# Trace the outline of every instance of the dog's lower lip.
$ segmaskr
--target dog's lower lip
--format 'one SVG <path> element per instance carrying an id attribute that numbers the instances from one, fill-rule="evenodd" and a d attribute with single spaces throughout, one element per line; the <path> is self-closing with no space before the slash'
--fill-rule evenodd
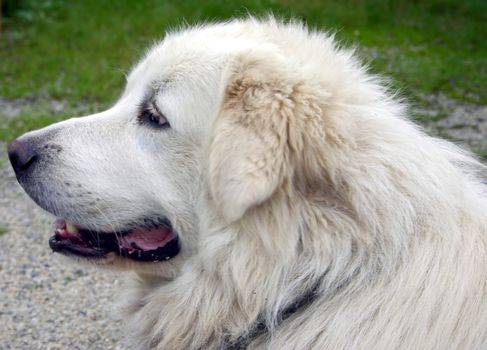
<path id="1" fill-rule="evenodd" d="M 59 234 L 54 234 L 49 240 L 49 245 L 51 249 L 55 252 L 61 253 L 67 255 L 77 255 L 92 258 L 101 258 L 107 256 L 110 251 L 104 249 L 92 247 L 88 247 L 73 239 L 62 239 Z"/>
<path id="2" fill-rule="evenodd" d="M 49 240 L 49 245 L 53 251 L 66 255 L 76 256 L 90 258 L 102 258 L 106 257 L 111 253 L 133 260 L 150 262 L 165 261 L 170 259 L 177 255 L 180 249 L 178 236 L 167 220 L 162 220 L 158 221 L 160 226 L 153 226 L 149 228 L 137 228 L 115 233 L 99 232 L 83 229 L 76 226 L 61 219 L 57 219 L 54 224 L 55 234 Z"/>

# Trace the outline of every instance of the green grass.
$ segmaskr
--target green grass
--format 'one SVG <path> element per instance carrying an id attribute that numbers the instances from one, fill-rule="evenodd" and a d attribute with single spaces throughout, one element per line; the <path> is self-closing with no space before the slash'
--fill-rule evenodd
<path id="1" fill-rule="evenodd" d="M 392 77 L 395 86 L 411 99 L 421 102 L 421 95 L 441 92 L 449 97 L 476 104 L 487 104 L 487 41 L 484 36 L 487 30 L 487 0 L 395 0 L 323 0 L 250 0 L 237 2 L 220 0 L 197 1 L 193 0 L 170 1 L 148 0 L 129 1 L 85 0 L 70 1 L 66 0 L 9 0 L 10 12 L 3 22 L 3 32 L 0 41 L 0 96 L 11 99 L 27 97 L 36 101 L 33 109 L 23 111 L 15 118 L 0 120 L 0 140 L 10 140 L 21 133 L 70 116 L 74 107 L 96 105 L 97 110 L 109 106 L 120 93 L 124 83 L 124 75 L 148 46 L 162 37 L 165 29 L 185 23 L 224 19 L 249 13 L 260 15 L 271 12 L 284 17 L 298 17 L 307 21 L 310 25 L 321 29 L 337 31 L 337 37 L 346 45 L 358 45 L 368 48 L 362 52 L 373 70 Z M 51 99 L 65 100 L 71 107 L 61 113 L 54 113 L 42 103 Z"/>
<path id="2" fill-rule="evenodd" d="M 487 161 L 487 151 L 485 150 L 481 150 L 477 152 L 480 158 L 486 161 Z"/>
<path id="3" fill-rule="evenodd" d="M 1 223 L 0 224 L 0 236 L 1 236 L 7 233 L 8 231 L 8 227 L 5 225 Z"/>

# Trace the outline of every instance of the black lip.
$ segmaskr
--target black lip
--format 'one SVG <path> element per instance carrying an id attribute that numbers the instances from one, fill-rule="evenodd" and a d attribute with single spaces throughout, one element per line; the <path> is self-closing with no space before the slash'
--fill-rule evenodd
<path id="1" fill-rule="evenodd" d="M 101 247 L 82 245 L 78 242 L 71 239 L 60 239 L 57 234 L 49 238 L 49 245 L 51 249 L 55 252 L 60 253 L 66 255 L 75 255 L 84 257 L 95 258 L 102 258 L 106 256 L 111 251 Z"/>
<path id="2" fill-rule="evenodd" d="M 130 249 L 120 248 L 116 234 L 107 233 L 99 234 L 92 232 L 83 232 L 82 230 L 81 235 L 82 239 L 74 238 L 61 238 L 57 233 L 49 239 L 49 246 L 55 252 L 70 256 L 78 256 L 86 258 L 99 259 L 106 257 L 110 253 L 115 253 L 120 256 L 136 261 L 149 262 L 166 261 L 176 256 L 180 251 L 180 246 L 178 236 L 163 246 L 153 250 Z"/>

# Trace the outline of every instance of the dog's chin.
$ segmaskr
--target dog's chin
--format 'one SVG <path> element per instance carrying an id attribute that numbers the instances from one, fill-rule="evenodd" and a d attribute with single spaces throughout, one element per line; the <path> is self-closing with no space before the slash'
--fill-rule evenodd
<path id="1" fill-rule="evenodd" d="M 77 226 L 62 219 L 57 219 L 54 224 L 54 234 L 49 240 L 49 245 L 53 251 L 82 262 L 87 262 L 93 265 L 135 270 L 148 272 L 161 271 L 161 265 L 170 265 L 171 260 L 179 254 L 180 250 L 179 236 L 167 219 L 152 219 L 139 220 L 145 223 L 141 226 L 129 225 L 125 229 L 114 232 L 102 232 Z"/>
<path id="2" fill-rule="evenodd" d="M 134 272 L 141 276 L 151 277 L 149 276 L 157 277 L 158 282 L 162 280 L 166 281 L 174 279 L 178 274 L 180 270 L 181 262 L 182 261 L 180 255 L 166 261 L 153 263 L 137 261 L 125 258 L 115 253 L 108 253 L 105 257 L 94 259 L 71 254 L 56 254 L 61 264 L 80 266 L 88 269 L 92 268 L 123 273 L 124 272 Z"/>

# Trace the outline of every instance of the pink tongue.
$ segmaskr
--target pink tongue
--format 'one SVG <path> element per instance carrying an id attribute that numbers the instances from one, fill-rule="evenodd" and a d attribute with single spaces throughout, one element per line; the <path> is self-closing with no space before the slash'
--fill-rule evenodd
<path id="1" fill-rule="evenodd" d="M 153 250 L 163 246 L 176 237 L 176 234 L 171 229 L 167 228 L 160 228 L 156 229 L 148 230 L 141 229 L 137 229 L 131 232 L 131 233 L 120 238 L 120 245 L 125 248 L 134 248 L 138 247 L 144 250 Z"/>

